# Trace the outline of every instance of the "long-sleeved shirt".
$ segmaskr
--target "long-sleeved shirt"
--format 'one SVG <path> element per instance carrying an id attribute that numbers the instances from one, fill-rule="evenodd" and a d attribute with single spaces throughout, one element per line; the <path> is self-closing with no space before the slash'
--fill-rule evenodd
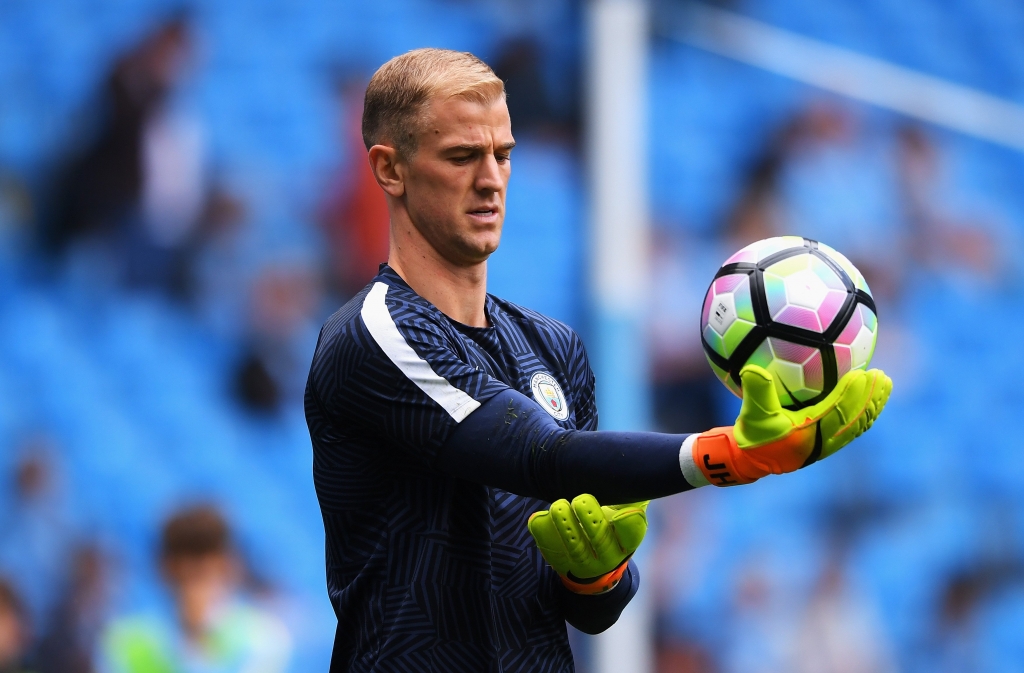
<path id="1" fill-rule="evenodd" d="M 593 375 L 580 339 L 567 325 L 489 295 L 485 307 L 491 327 L 477 328 L 454 322 L 415 292 L 386 265 L 368 286 L 328 320 L 320 334 L 307 385 L 305 409 L 314 451 L 314 479 L 325 525 L 328 593 L 339 619 L 331 671 L 528 671 L 536 673 L 574 670 L 564 622 L 593 633 L 612 625 L 637 589 L 638 575 L 633 564 L 617 587 L 603 596 L 581 596 L 569 592 L 542 558 L 525 526 L 531 513 L 547 508 L 556 491 L 524 494 L 502 489 L 488 477 L 495 464 L 466 469 L 453 468 L 446 445 L 466 419 L 497 395 L 513 392 L 531 399 L 563 431 L 596 431 L 597 421 Z"/>

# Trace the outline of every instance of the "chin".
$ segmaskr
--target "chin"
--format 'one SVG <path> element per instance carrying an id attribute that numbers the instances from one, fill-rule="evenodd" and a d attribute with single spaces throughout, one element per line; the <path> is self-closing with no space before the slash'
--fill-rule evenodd
<path id="1" fill-rule="evenodd" d="M 480 233 L 463 241 L 461 246 L 466 257 L 475 259 L 478 261 L 484 261 L 498 249 L 500 241 L 500 229 L 495 232 Z"/>
<path id="2" fill-rule="evenodd" d="M 472 245 L 465 246 L 462 251 L 462 257 L 466 265 L 474 265 L 486 262 L 489 257 L 497 250 L 498 246 L 497 242 L 492 243 Z"/>

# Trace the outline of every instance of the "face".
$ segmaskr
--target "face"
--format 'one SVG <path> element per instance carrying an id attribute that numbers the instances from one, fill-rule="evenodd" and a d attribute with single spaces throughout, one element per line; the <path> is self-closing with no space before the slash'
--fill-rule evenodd
<path id="1" fill-rule="evenodd" d="M 447 99 L 435 99 L 428 107 L 415 152 L 395 167 L 403 179 L 405 206 L 412 224 L 439 254 L 450 263 L 461 266 L 475 265 L 484 261 L 498 248 L 505 212 L 505 197 L 511 170 L 510 155 L 514 142 L 508 110 L 503 98 L 485 105 L 453 96 Z"/>
<path id="2" fill-rule="evenodd" d="M 235 575 L 235 566 L 232 558 L 225 554 L 213 553 L 197 557 L 171 559 L 164 562 L 164 573 L 174 593 L 178 604 L 179 615 L 187 632 L 195 634 L 202 632 L 207 625 L 211 611 L 229 595 L 232 588 Z"/>

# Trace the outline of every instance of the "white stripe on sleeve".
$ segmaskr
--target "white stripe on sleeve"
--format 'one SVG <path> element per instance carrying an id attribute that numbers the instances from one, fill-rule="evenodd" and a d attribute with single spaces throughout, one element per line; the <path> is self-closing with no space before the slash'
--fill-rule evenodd
<path id="1" fill-rule="evenodd" d="M 372 337 L 398 369 L 427 395 L 445 409 L 458 424 L 479 407 L 480 403 L 433 371 L 428 362 L 421 358 L 408 343 L 397 327 L 386 305 L 387 284 L 378 281 L 366 296 L 361 311 L 361 316 Z"/>

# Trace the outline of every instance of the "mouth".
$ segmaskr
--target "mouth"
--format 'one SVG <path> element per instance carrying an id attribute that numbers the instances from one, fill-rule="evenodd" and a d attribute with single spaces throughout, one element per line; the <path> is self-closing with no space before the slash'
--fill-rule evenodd
<path id="1" fill-rule="evenodd" d="M 479 208 L 469 211 L 466 213 L 476 220 L 483 222 L 489 222 L 497 219 L 498 215 L 498 208 Z"/>

